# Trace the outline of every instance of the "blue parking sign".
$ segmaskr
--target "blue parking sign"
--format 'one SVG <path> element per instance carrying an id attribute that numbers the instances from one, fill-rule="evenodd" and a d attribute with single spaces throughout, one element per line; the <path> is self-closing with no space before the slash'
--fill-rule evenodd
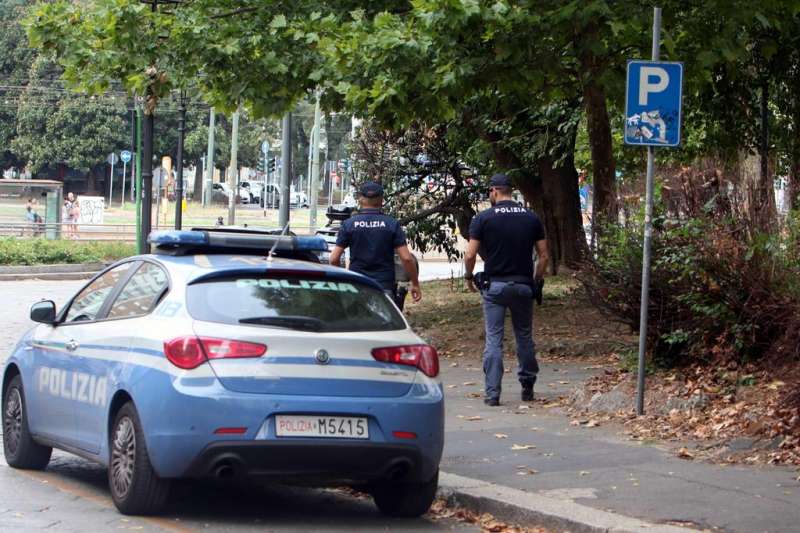
<path id="1" fill-rule="evenodd" d="M 627 78 L 625 128 L 624 142 L 630 145 L 674 147 L 680 145 L 683 64 L 679 62 L 669 62 L 630 60 L 627 66 Z"/>

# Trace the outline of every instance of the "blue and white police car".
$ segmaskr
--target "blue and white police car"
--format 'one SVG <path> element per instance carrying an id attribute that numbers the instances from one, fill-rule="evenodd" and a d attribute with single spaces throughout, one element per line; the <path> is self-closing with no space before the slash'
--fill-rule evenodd
<path id="1" fill-rule="evenodd" d="M 40 301 L 32 306 L 31 319 L 38 323 L 16 346 L 4 369 L 1 389 L 5 460 L 14 468 L 44 469 L 55 447 L 108 466 L 109 489 L 116 507 L 125 514 L 156 514 L 167 499 L 171 480 L 179 478 L 224 478 L 257 477 L 284 483 L 319 485 L 352 485 L 371 494 L 382 513 L 394 516 L 418 516 L 427 511 L 436 493 L 444 430 L 444 410 L 437 352 L 416 335 L 396 307 L 376 283 L 358 274 L 315 262 L 318 253 L 328 249 L 319 237 L 288 237 L 234 231 L 196 230 L 153 233 L 150 238 L 156 252 L 119 261 L 92 279 L 59 312 L 52 301 Z"/>

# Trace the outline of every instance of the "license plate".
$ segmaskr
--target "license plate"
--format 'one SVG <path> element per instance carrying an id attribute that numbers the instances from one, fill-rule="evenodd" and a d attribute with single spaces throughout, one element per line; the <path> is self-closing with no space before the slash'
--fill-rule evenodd
<path id="1" fill-rule="evenodd" d="M 368 419 L 363 417 L 316 416 L 299 415 L 277 415 L 276 420 L 276 436 L 281 437 L 311 437 L 334 438 L 369 439 Z"/>

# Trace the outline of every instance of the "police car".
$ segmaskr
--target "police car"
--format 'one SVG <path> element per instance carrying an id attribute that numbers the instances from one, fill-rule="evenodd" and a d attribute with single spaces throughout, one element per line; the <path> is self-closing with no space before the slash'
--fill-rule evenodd
<path id="1" fill-rule="evenodd" d="M 154 232 L 150 237 L 156 253 L 122 260 L 94 277 L 59 311 L 50 300 L 32 306 L 30 319 L 39 323 L 20 340 L 4 367 L 2 386 L 3 443 L 6 461 L 14 468 L 44 469 L 55 447 L 107 466 L 111 497 L 124 514 L 156 513 L 167 500 L 171 480 L 179 478 L 260 478 L 294 484 L 351 485 L 371 494 L 380 511 L 391 516 L 419 516 L 428 510 L 436 491 L 443 444 L 444 410 L 437 352 L 414 333 L 398 309 L 373 281 L 359 274 L 315 262 L 328 245 L 319 237 L 290 237 L 222 230 Z"/>

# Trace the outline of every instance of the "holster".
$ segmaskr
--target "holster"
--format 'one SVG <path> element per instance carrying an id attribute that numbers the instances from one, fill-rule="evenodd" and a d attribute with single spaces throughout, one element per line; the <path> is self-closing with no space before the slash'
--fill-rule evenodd
<path id="1" fill-rule="evenodd" d="M 474 283 L 477 289 L 481 292 L 488 289 L 491 282 L 488 276 L 485 272 L 481 271 L 474 274 Z"/>

